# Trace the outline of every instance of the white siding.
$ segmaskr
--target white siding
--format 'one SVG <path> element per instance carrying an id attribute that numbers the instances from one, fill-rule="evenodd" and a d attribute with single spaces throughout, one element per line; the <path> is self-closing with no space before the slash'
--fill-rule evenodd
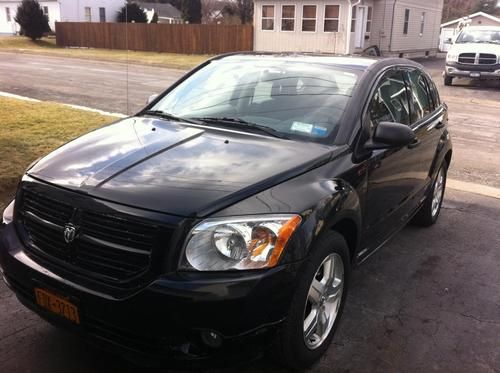
<path id="1" fill-rule="evenodd" d="M 347 1 L 343 0 L 337 1 L 316 1 L 312 0 L 292 1 L 276 1 L 255 0 L 254 23 L 254 48 L 258 51 L 271 51 L 275 52 L 286 51 L 309 52 L 342 53 L 345 51 L 345 36 L 347 12 Z M 324 12 L 326 4 L 331 5 L 340 5 L 339 32 L 324 32 Z M 303 5 L 317 5 L 316 32 L 302 32 L 302 9 Z M 295 31 L 281 31 L 281 5 L 295 5 Z M 274 31 L 261 30 L 262 5 L 275 5 L 275 27 Z"/>
<path id="2" fill-rule="evenodd" d="M 17 10 L 18 2 L 0 2 L 0 34 L 14 34 L 19 31 L 18 24 L 14 20 Z M 10 11 L 10 22 L 7 21 L 7 7 Z"/>
<path id="3" fill-rule="evenodd" d="M 373 42 L 378 45 L 384 55 L 401 55 L 408 57 L 422 56 L 426 54 L 435 55 L 438 48 L 440 23 L 442 14 L 443 0 L 415 0 L 393 1 L 376 1 L 375 6 L 374 25 L 379 31 L 378 35 L 374 35 Z M 406 9 L 410 9 L 410 14 L 407 34 L 403 33 Z M 422 12 L 425 12 L 425 20 L 423 34 L 420 33 Z"/>
<path id="4" fill-rule="evenodd" d="M 91 12 L 91 22 L 99 22 L 99 8 L 103 6 L 106 10 L 106 22 L 115 22 L 116 20 L 118 11 L 124 6 L 126 0 L 60 0 L 61 6 L 61 21 L 81 22 L 85 22 L 85 8 L 90 6 Z"/>

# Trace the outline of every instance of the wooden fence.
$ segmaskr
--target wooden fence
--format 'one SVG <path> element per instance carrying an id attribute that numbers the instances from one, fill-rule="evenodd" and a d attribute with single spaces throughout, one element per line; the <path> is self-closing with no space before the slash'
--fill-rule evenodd
<path id="1" fill-rule="evenodd" d="M 56 41 L 58 46 L 65 47 L 82 47 L 145 51 L 166 52 L 188 54 L 216 54 L 239 51 L 253 51 L 253 26 L 247 25 L 165 24 L 121 23 L 94 23 L 72 22 L 56 22 Z"/>

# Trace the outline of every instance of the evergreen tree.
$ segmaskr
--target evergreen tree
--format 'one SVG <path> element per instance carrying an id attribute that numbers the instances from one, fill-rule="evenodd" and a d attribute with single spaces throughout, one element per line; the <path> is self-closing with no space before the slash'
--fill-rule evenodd
<path id="1" fill-rule="evenodd" d="M 147 16 L 143 9 L 138 5 L 136 3 L 132 3 L 128 2 L 125 6 L 124 5 L 118 13 L 117 22 L 125 23 L 123 22 L 147 23 L 148 21 Z"/>
<path id="2" fill-rule="evenodd" d="M 15 21 L 21 26 L 21 34 L 27 36 L 33 40 L 40 39 L 43 35 L 45 33 L 50 31 L 50 27 L 48 21 L 48 17 L 44 13 L 38 1 L 34 0 L 23 0 L 21 4 L 18 6 Z"/>

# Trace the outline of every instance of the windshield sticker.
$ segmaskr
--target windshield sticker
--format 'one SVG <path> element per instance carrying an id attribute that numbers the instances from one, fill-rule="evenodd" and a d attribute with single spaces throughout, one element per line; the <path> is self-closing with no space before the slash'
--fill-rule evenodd
<path id="1" fill-rule="evenodd" d="M 313 125 L 311 124 L 300 122 L 294 121 L 291 127 L 292 132 L 293 131 L 295 131 L 307 133 L 311 133 L 313 129 Z"/>
<path id="2" fill-rule="evenodd" d="M 318 126 L 314 126 L 313 131 L 312 129 L 312 133 L 314 136 L 321 137 L 326 137 L 328 133 L 328 129 L 324 127 Z"/>

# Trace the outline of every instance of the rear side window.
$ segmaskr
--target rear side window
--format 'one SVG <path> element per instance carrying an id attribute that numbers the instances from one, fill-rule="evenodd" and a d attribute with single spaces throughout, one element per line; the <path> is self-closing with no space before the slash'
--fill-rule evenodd
<path id="1" fill-rule="evenodd" d="M 426 79 L 420 71 L 417 70 L 405 71 L 406 78 L 410 89 L 409 91 L 410 95 L 409 99 L 410 107 L 411 123 L 414 123 L 428 115 L 433 111 L 433 104 L 428 89 Z"/>
<path id="2" fill-rule="evenodd" d="M 427 78 L 426 81 L 429 89 L 430 95 L 434 104 L 434 109 L 437 109 L 441 104 L 439 94 L 435 85 L 432 79 Z"/>
<path id="3" fill-rule="evenodd" d="M 370 118 L 373 126 L 376 126 L 383 121 L 395 122 L 410 125 L 410 117 L 409 112 L 408 97 L 402 72 L 395 71 L 387 74 L 380 81 L 370 102 L 369 111 Z"/>

